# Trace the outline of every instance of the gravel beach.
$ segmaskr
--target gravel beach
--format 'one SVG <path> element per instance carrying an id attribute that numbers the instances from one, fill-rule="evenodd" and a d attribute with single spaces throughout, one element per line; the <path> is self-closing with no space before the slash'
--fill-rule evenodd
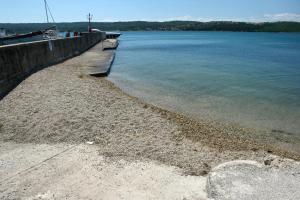
<path id="1" fill-rule="evenodd" d="M 299 159 L 299 154 L 280 147 L 285 146 L 271 141 L 265 138 L 258 140 L 254 133 L 255 131 L 231 125 L 226 125 L 208 121 L 196 121 L 179 114 L 170 112 L 150 105 L 126 94 L 105 78 L 98 78 L 84 75 L 84 69 L 87 63 L 85 59 L 89 58 L 88 52 L 84 54 L 57 65 L 46 68 L 32 75 L 24 81 L 0 102 L 0 140 L 24 143 L 84 143 L 90 141 L 98 145 L 100 154 L 114 159 L 139 160 L 152 160 L 181 168 L 188 174 L 197 175 L 206 175 L 211 168 L 223 162 L 238 159 L 249 159 L 263 162 L 271 153 L 290 158 Z"/>
<path id="2" fill-rule="evenodd" d="M 97 59 L 105 61 L 109 58 L 109 54 L 100 51 L 98 45 L 86 53 L 57 65 L 51 66 L 31 75 L 0 101 L 0 181 L 0 198 L 9 199 L 21 198 L 32 199 L 59 199 L 63 198 L 78 199 L 96 199 L 100 196 L 115 199 L 139 199 L 143 197 L 150 199 L 206 199 L 206 179 L 215 167 L 223 163 L 238 160 L 252 160 L 267 166 L 271 166 L 275 163 L 288 163 L 284 158 L 292 158 L 299 161 L 299 149 L 290 147 L 296 146 L 281 140 L 276 140 L 259 133 L 255 130 L 243 128 L 232 124 L 222 124 L 214 121 L 194 120 L 180 114 L 168 111 L 148 104 L 134 97 L 128 95 L 105 78 L 99 78 L 86 75 L 89 66 L 93 67 L 97 63 Z M 224 179 L 216 179 L 217 184 Z M 97 52 L 102 55 L 97 57 Z M 278 168 L 277 164 L 273 167 Z"/>

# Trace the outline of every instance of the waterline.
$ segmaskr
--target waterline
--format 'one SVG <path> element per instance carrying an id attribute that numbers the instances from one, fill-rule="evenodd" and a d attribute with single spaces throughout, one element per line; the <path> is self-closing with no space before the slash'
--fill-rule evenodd
<path id="1" fill-rule="evenodd" d="M 122 38 L 110 79 L 128 93 L 151 103 L 173 111 L 180 112 L 194 117 L 216 119 L 223 121 L 236 123 L 246 126 L 287 132 L 300 135 L 300 68 L 298 64 L 300 60 L 300 34 L 249 33 L 191 32 L 127 32 Z"/>

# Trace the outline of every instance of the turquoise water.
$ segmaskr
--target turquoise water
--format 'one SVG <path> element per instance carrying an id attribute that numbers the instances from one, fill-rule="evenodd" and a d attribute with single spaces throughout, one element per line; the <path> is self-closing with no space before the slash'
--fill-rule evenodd
<path id="1" fill-rule="evenodd" d="M 156 105 L 197 118 L 207 118 L 227 122 L 237 123 L 243 126 L 282 131 L 295 134 L 300 134 L 300 33 L 244 33 L 222 32 L 124 32 L 121 38 L 117 56 L 109 78 L 111 80 L 128 93 Z"/>

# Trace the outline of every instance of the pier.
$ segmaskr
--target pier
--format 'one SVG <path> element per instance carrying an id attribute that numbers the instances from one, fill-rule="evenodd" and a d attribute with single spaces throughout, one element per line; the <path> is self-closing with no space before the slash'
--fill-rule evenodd
<path id="1" fill-rule="evenodd" d="M 95 46 L 93 48 L 86 52 L 77 59 L 76 58 L 74 59 L 78 60 L 78 65 L 80 65 L 83 70 L 83 74 L 99 77 L 107 76 L 109 73 L 115 57 L 115 52 L 117 47 L 118 41 L 115 39 L 111 40 L 106 40 L 102 41 Z"/>

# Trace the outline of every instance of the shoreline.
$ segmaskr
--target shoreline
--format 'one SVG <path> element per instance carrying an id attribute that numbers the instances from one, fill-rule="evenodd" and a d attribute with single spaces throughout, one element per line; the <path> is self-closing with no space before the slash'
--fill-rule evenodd
<path id="1" fill-rule="evenodd" d="M 179 167 L 188 175 L 207 175 L 211 169 L 222 163 L 234 160 L 253 160 L 263 163 L 271 159 L 273 154 L 300 161 L 300 155 L 294 152 L 278 148 L 266 138 L 260 142 L 255 138 L 250 138 L 252 130 L 233 126 L 224 126 L 216 122 L 202 121 L 197 121 L 180 114 L 168 111 L 144 102 L 137 98 L 127 94 L 113 83 L 104 78 L 98 78 L 85 75 L 82 71 L 88 57 L 86 53 L 82 55 L 53 66 L 44 69 L 30 76 L 9 94 L 0 101 L 0 141 L 7 142 L 46 144 L 71 143 L 77 144 L 92 142 L 99 147 L 98 153 L 113 160 L 118 160 L 122 159 L 132 161 L 140 160 L 155 161 L 166 165 Z"/>
<path id="2" fill-rule="evenodd" d="M 271 134 L 265 130 L 259 130 L 255 128 L 249 128 L 243 127 L 238 124 L 232 122 L 226 123 L 215 120 L 210 119 L 206 119 L 194 118 L 185 114 L 175 112 L 147 102 L 137 97 L 131 95 L 122 90 L 121 88 L 111 81 L 107 79 L 104 79 L 107 81 L 117 90 L 130 98 L 155 112 L 160 113 L 162 117 L 173 121 L 180 126 L 182 132 L 185 132 L 184 136 L 196 142 L 201 142 L 207 145 L 220 151 L 229 150 L 237 151 L 249 150 L 254 151 L 263 150 L 270 153 L 275 153 L 276 155 L 294 159 L 298 161 L 300 160 L 300 154 L 291 152 L 287 149 L 276 148 L 275 145 L 280 145 L 281 137 L 276 139 L 268 134 Z M 273 130 L 272 128 L 271 133 L 281 133 L 283 132 L 280 130 Z M 258 138 L 251 137 L 251 134 L 255 134 Z M 272 145 L 268 144 L 271 139 L 274 144 Z"/>
<path id="3" fill-rule="evenodd" d="M 141 101 L 147 103 L 147 102 L 155 107 L 175 113 L 180 114 L 186 117 L 195 121 L 202 121 L 217 122 L 218 124 L 229 125 L 250 129 L 256 132 L 260 132 L 266 134 L 273 135 L 280 138 L 280 134 L 285 136 L 284 140 L 289 140 L 292 144 L 296 139 L 300 145 L 300 133 L 293 123 L 285 126 L 290 127 L 295 127 L 291 129 L 271 126 L 269 121 L 265 122 L 269 125 L 260 124 L 263 122 L 254 122 L 256 118 L 248 118 L 246 121 L 242 116 L 242 120 L 238 117 L 234 119 L 231 114 L 230 118 L 216 112 L 217 111 L 212 112 L 204 109 L 204 114 L 201 110 L 194 106 L 190 108 L 181 104 L 189 104 L 189 102 L 179 96 L 180 100 L 176 100 L 176 95 L 172 94 L 165 98 L 161 92 L 157 93 L 153 93 L 153 88 L 148 89 L 147 87 L 139 88 L 134 86 L 130 87 L 131 84 L 123 83 L 123 81 L 127 78 L 119 80 L 119 76 L 120 75 L 111 77 L 107 77 L 108 81 L 112 82 L 115 86 L 120 88 L 123 92 L 129 95 L 137 98 Z M 229 111 L 223 113 L 231 112 Z M 298 152 L 300 153 L 300 148 Z"/>

